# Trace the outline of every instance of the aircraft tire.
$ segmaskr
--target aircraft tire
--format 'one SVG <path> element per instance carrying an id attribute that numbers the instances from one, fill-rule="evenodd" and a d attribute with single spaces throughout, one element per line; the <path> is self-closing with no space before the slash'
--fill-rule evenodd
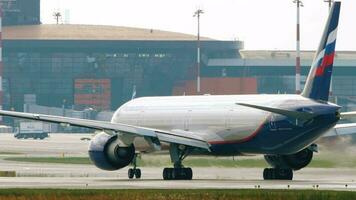
<path id="1" fill-rule="evenodd" d="M 185 178 L 184 176 L 185 179 L 183 180 L 192 180 L 193 174 L 193 172 L 191 168 L 184 168 L 185 174 Z"/>
<path id="2" fill-rule="evenodd" d="M 137 169 L 134 170 L 134 172 L 136 179 L 140 179 L 141 177 L 141 170 L 137 168 Z"/>
<path id="3" fill-rule="evenodd" d="M 172 180 L 172 174 L 173 168 L 164 168 L 163 173 L 163 179 L 166 180 Z"/>
<path id="4" fill-rule="evenodd" d="M 191 168 L 164 168 L 163 173 L 163 179 L 166 180 L 191 180 L 193 176 L 193 173 Z"/>
<path id="5" fill-rule="evenodd" d="M 135 169 L 130 168 L 128 171 L 128 177 L 129 179 L 133 179 L 135 175 L 134 170 Z"/>
<path id="6" fill-rule="evenodd" d="M 264 180 L 292 180 L 293 178 L 293 173 L 292 169 L 287 169 L 269 168 L 265 168 L 263 172 L 263 176 Z"/>

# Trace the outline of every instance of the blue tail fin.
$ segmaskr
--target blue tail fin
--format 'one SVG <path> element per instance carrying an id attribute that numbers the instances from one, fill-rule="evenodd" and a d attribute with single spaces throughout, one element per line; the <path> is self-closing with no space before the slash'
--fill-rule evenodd
<path id="1" fill-rule="evenodd" d="M 328 20 L 324 30 L 324 32 L 317 51 L 314 58 L 303 92 L 302 91 L 302 96 L 310 98 L 316 100 L 324 101 L 328 101 L 332 71 L 335 53 L 336 38 L 339 19 L 340 10 L 341 2 L 334 2 L 330 12 Z"/>

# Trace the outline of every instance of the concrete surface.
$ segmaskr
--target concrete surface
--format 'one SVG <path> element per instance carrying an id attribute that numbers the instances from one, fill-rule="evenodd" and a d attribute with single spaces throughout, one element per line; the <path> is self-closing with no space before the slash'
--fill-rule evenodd
<path id="1" fill-rule="evenodd" d="M 262 180 L 262 168 L 220 168 L 216 167 L 202 168 L 193 168 L 194 174 L 194 180 L 190 181 L 162 181 L 162 168 L 141 168 L 142 172 L 142 179 L 136 180 L 128 180 L 127 175 L 128 167 L 117 171 L 103 171 L 91 165 L 56 164 L 31 163 L 8 161 L 1 159 L 7 156 L 2 153 L 0 157 L 0 171 L 16 171 L 18 177 L 0 177 L 0 188 L 171 188 L 182 188 L 186 189 L 199 188 L 259 188 L 282 189 L 322 189 L 345 190 L 356 190 L 356 169 L 345 168 L 331 169 L 306 168 L 295 173 L 293 181 L 266 181 Z M 89 135 L 78 135 L 52 134 L 50 138 L 43 140 L 18 140 L 9 134 L 2 134 L 0 137 L 0 152 L 13 152 L 24 153 L 18 156 L 58 156 L 62 154 L 73 156 L 86 156 L 88 141 L 83 141 L 79 138 L 91 136 Z"/>

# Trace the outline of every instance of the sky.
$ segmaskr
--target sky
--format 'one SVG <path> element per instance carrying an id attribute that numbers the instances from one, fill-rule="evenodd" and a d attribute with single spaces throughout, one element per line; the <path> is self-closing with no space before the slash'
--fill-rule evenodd
<path id="1" fill-rule="evenodd" d="M 205 12 L 201 17 L 201 35 L 220 40 L 241 40 L 245 42 L 245 49 L 252 50 L 294 50 L 296 34 L 296 6 L 292 0 L 173 0 L 96 0 L 41 0 L 41 21 L 45 24 L 54 24 L 55 20 L 53 16 L 53 11 L 60 11 L 63 15 L 66 9 L 70 11 L 70 24 L 85 24 L 106 25 L 125 26 L 164 30 L 192 34 L 197 34 L 197 19 L 193 17 L 194 11 L 199 8 Z M 303 0 L 304 7 L 301 8 L 301 50 L 313 50 L 317 48 L 328 13 L 328 5 L 322 0 Z M 356 50 L 356 0 L 342 0 L 341 12 L 336 50 Z"/>

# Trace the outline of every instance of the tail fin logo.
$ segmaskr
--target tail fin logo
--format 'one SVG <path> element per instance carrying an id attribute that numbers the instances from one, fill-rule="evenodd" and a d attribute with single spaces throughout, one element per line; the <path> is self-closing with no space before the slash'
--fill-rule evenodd
<path id="1" fill-rule="evenodd" d="M 335 47 L 336 41 L 337 29 L 336 29 L 330 33 L 327 40 L 326 47 L 322 52 L 319 53 L 322 55 L 318 56 L 319 59 L 316 72 L 315 71 L 315 76 L 320 76 L 324 75 L 326 68 L 330 67 L 333 65 L 335 54 Z"/>

